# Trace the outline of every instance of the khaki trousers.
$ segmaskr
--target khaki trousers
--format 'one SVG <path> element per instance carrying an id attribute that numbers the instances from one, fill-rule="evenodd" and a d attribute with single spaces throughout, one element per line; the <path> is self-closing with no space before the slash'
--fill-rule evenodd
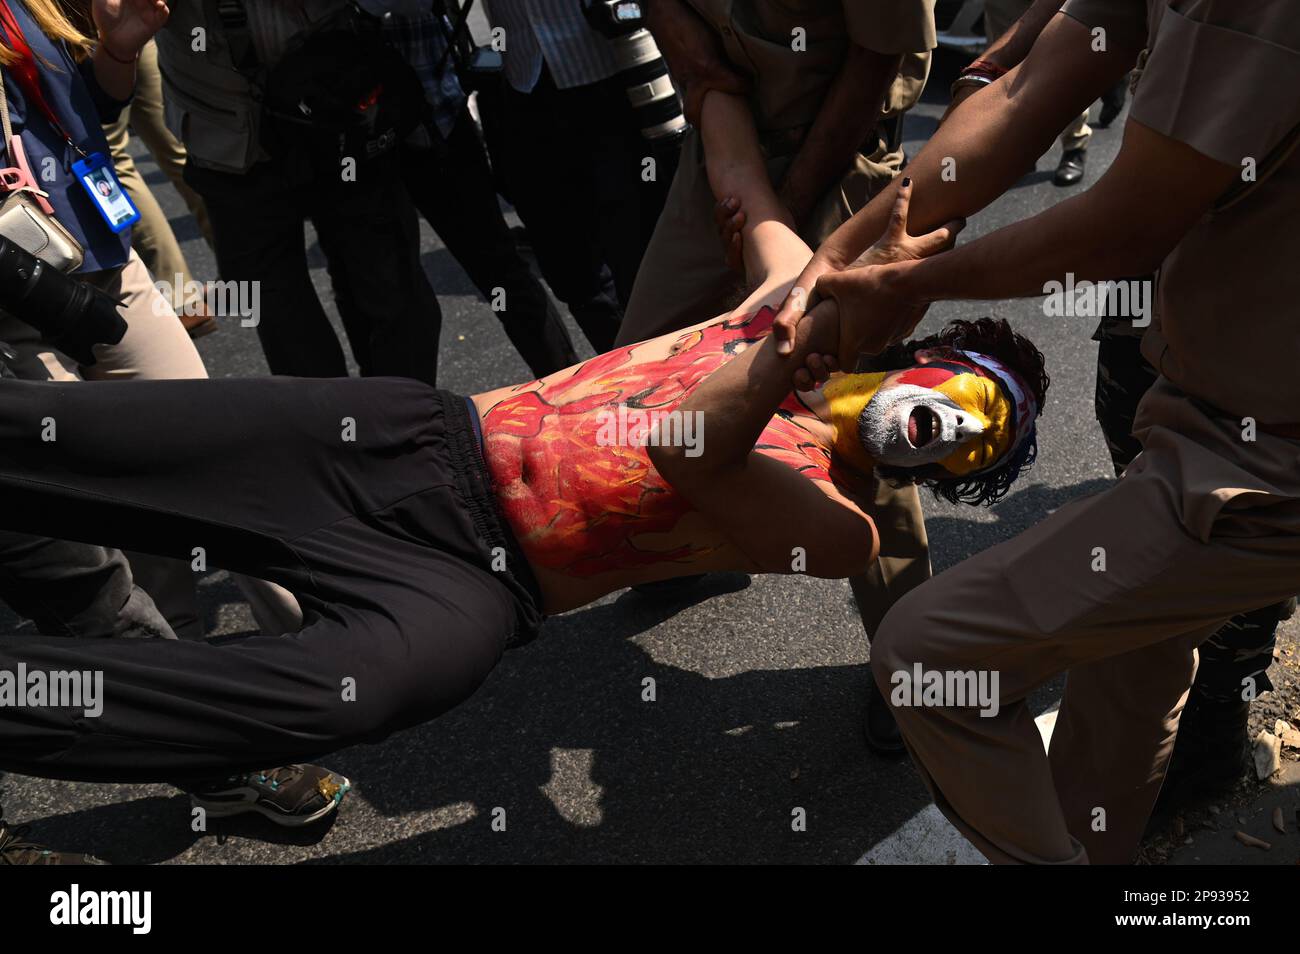
<path id="1" fill-rule="evenodd" d="M 742 280 L 726 266 L 713 215 L 715 200 L 707 180 L 702 143 L 696 130 L 688 132 L 668 198 L 640 267 L 617 341 L 621 346 L 692 325 L 727 310 L 738 299 Z M 875 634 L 882 618 L 895 601 L 931 576 L 928 543 L 917 487 L 897 488 L 877 480 L 874 515 L 880 536 L 880 558 L 865 575 L 850 581 L 869 638 Z M 852 169 L 818 201 L 802 236 L 814 248 L 891 180 L 902 163 L 901 153 L 882 154 L 858 156 Z M 769 161 L 768 170 L 773 182 L 779 182 L 789 162 L 789 156 Z"/>
<path id="2" fill-rule="evenodd" d="M 137 66 L 137 79 L 133 99 L 116 121 L 104 127 L 114 168 L 123 187 L 142 216 L 132 229 L 132 245 L 153 275 L 160 280 L 175 285 L 180 274 L 182 288 L 193 279 L 188 264 L 164 212 L 143 178 L 129 151 L 131 133 L 143 141 L 157 164 L 181 195 L 204 237 L 211 247 L 211 230 L 203 200 L 181 179 L 186 160 L 186 149 L 171 133 L 165 124 L 162 84 L 155 43 L 151 41 L 142 49 Z"/>
<path id="3" fill-rule="evenodd" d="M 1037 863 L 1131 863 L 1162 781 L 1196 663 L 1195 647 L 1234 615 L 1288 597 L 1300 583 L 1300 443 L 1263 434 L 1247 442 L 1237 421 L 1213 414 L 1161 378 L 1139 406 L 1134 432 L 1144 448 L 1115 487 L 1061 509 L 1027 532 L 965 561 L 912 592 L 892 609 L 872 646 L 872 665 L 880 689 L 889 697 L 903 672 L 997 673 L 1000 710 L 991 718 L 970 706 L 895 706 L 905 739 L 940 809 L 993 861 Z M 1067 669 L 1067 685 L 1048 755 L 1024 700 L 1031 689 Z"/>
<path id="4" fill-rule="evenodd" d="M 1032 5 L 1033 0 L 986 0 L 984 7 L 984 21 L 986 38 L 990 44 L 1007 32 L 1024 14 Z M 1069 151 L 1073 149 L 1086 149 L 1092 133 L 1088 122 L 1090 107 L 1069 124 L 1059 137 L 1063 151 Z"/>

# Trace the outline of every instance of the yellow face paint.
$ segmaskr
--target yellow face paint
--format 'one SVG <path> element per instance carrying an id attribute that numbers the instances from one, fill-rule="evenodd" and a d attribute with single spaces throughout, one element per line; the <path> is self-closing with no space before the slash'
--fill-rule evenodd
<path id="1" fill-rule="evenodd" d="M 858 420 L 864 407 L 878 391 L 888 374 L 884 373 L 839 374 L 825 384 L 821 392 L 828 404 L 835 435 L 834 451 L 863 473 L 870 474 L 876 465 L 860 441 Z"/>
<path id="2" fill-rule="evenodd" d="M 972 373 L 953 374 L 933 388 L 981 423 L 983 431 L 937 463 L 955 476 L 963 476 L 988 467 L 1010 448 L 1013 436 L 1011 431 L 1012 411 L 1010 404 L 995 380 Z M 867 474 L 877 465 L 861 442 L 859 419 L 864 408 L 893 372 L 836 375 L 823 387 L 822 394 L 827 402 L 835 435 L 835 452 L 861 471 Z"/>
<path id="3" fill-rule="evenodd" d="M 940 461 L 940 465 L 954 475 L 961 476 L 975 472 L 989 466 L 1011 447 L 1012 439 L 1012 407 L 995 380 L 970 373 L 954 375 L 933 388 L 943 394 L 984 425 L 983 432 Z"/>

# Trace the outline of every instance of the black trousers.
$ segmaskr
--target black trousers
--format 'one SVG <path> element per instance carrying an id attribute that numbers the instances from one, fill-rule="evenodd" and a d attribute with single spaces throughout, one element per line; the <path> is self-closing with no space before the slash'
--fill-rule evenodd
<path id="1" fill-rule="evenodd" d="M 498 514 L 464 399 L 408 379 L 263 380 L 127 382 L 66 384 L 0 381 L 0 521 L 2 529 L 97 542 L 110 539 L 134 550 L 195 560 L 279 582 L 296 593 L 307 619 L 299 634 L 208 642 L 0 637 L 0 674 L 102 673 L 102 715 L 90 718 L 81 707 L 0 705 L 0 769 L 41 776 L 86 780 L 176 781 L 307 759 L 429 720 L 471 695 L 510 643 L 530 639 L 541 622 L 531 572 Z"/>
<path id="2" fill-rule="evenodd" d="M 562 321 L 544 287 L 523 259 L 501 211 L 486 153 L 471 116 L 466 108 L 441 149 L 403 148 L 401 155 L 403 180 L 415 206 L 433 228 L 485 298 L 496 308 L 499 297 L 503 306 L 496 313 L 509 339 L 535 376 L 542 377 L 579 362 Z"/>
<path id="3" fill-rule="evenodd" d="M 641 136 L 635 116 L 617 77 L 598 83 L 558 90 L 545 66 L 533 91 L 521 94 L 503 80 L 496 111 L 484 112 L 484 124 L 494 127 L 488 139 L 500 143 L 493 153 L 507 186 L 507 193 L 527 228 L 544 279 L 570 311 L 597 353 L 611 350 L 638 268 L 665 202 L 677 165 L 677 143 L 656 151 Z M 643 160 L 654 157 L 656 165 L 653 182 L 643 179 Z"/>
<path id="4" fill-rule="evenodd" d="M 312 221 L 326 262 L 335 301 L 357 365 L 364 376 L 406 375 L 433 385 L 436 380 L 441 311 L 419 261 L 419 233 L 415 211 L 402 186 L 395 156 L 357 165 L 357 180 L 344 182 L 338 168 L 326 172 L 288 166 L 287 160 L 265 160 L 240 176 L 186 164 L 185 181 L 204 198 L 213 231 L 218 268 L 223 281 L 259 282 L 260 310 L 256 331 L 272 374 L 336 378 L 348 373 L 342 348 L 316 293 L 309 271 L 304 229 L 306 220 Z"/>

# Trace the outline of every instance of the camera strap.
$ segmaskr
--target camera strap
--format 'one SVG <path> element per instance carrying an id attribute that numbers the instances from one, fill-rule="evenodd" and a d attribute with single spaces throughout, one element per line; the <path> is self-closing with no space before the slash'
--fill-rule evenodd
<path id="1" fill-rule="evenodd" d="M 443 70 L 449 57 L 453 55 L 457 46 L 467 35 L 468 19 L 476 0 L 468 0 L 464 7 L 460 7 L 457 0 L 446 0 L 445 6 L 455 7 L 460 16 L 453 26 L 450 34 L 446 36 L 446 46 L 433 71 L 433 76 L 441 76 Z M 440 26 L 445 24 L 445 14 L 438 16 Z"/>
<path id="2" fill-rule="evenodd" d="M 256 85 L 260 86 L 256 79 L 259 74 L 261 67 L 252 38 L 252 34 L 243 0 L 217 0 L 212 8 L 220 24 L 234 68 Z"/>

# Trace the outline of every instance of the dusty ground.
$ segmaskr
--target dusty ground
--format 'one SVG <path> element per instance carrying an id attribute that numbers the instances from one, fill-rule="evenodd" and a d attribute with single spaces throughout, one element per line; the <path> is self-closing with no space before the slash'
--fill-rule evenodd
<path id="1" fill-rule="evenodd" d="M 1253 775 L 1243 778 L 1233 790 L 1221 796 L 1200 801 L 1154 820 L 1141 854 L 1141 862 L 1152 864 L 1300 864 L 1300 749 L 1283 746 L 1281 770 L 1263 782 Z M 1270 676 L 1275 690 L 1262 695 L 1251 707 L 1250 732 L 1253 740 L 1262 729 L 1272 730 L 1279 719 L 1300 727 L 1300 615 L 1282 624 Z M 1268 843 L 1270 847 L 1243 844 L 1236 833 L 1240 832 Z M 1275 810 L 1280 809 L 1285 832 L 1277 831 L 1274 821 Z"/>

